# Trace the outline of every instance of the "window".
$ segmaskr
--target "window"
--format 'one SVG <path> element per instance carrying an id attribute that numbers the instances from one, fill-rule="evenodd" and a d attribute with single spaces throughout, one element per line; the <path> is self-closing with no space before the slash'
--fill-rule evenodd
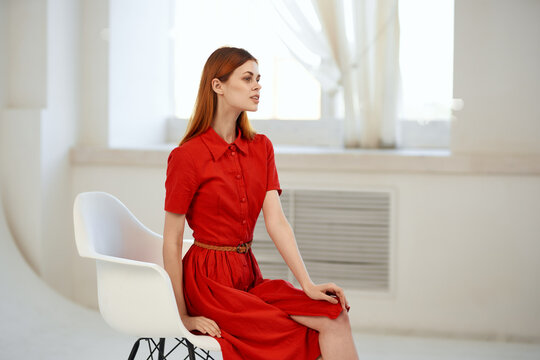
<path id="1" fill-rule="evenodd" d="M 226 45 L 244 48 L 258 59 L 261 76 L 261 101 L 257 112 L 248 112 L 249 119 L 298 120 L 317 120 L 321 118 L 321 91 L 319 82 L 292 56 L 272 29 L 276 23 L 270 2 L 263 0 L 239 0 L 235 1 L 204 0 L 200 1 L 176 1 L 175 18 L 175 116 L 184 119 L 190 118 L 195 103 L 202 69 L 209 55 L 218 47 Z"/>
<path id="2" fill-rule="evenodd" d="M 446 0 L 432 1 L 426 0 L 399 1 L 400 33 L 400 65 L 402 81 L 402 97 L 398 115 L 399 121 L 400 148 L 450 148 L 450 121 L 452 117 L 453 95 L 453 42 L 454 0 Z"/>
<path id="3" fill-rule="evenodd" d="M 256 129 L 271 136 L 275 144 L 323 146 L 342 146 L 342 139 L 344 108 L 341 91 L 334 97 L 322 92 L 319 82 L 296 60 L 279 38 L 274 28 L 279 22 L 269 0 L 247 0 L 225 1 L 216 0 L 186 1 L 176 0 L 174 39 L 174 111 L 181 124 L 175 125 L 176 129 L 185 127 L 194 107 L 202 69 L 207 58 L 218 47 L 227 45 L 245 48 L 258 59 L 262 85 L 261 100 L 258 111 L 247 113 Z M 400 65 L 402 80 L 401 102 L 398 111 L 398 127 L 399 146 L 403 148 L 448 148 L 450 141 L 450 124 L 452 104 L 453 26 L 454 0 L 409 0 L 399 2 L 400 32 Z M 351 0 L 344 0 L 344 8 L 351 8 Z M 171 135 L 174 140 L 181 136 L 181 131 Z M 350 18 L 347 31 L 350 37 Z"/>
<path id="4" fill-rule="evenodd" d="M 448 0 L 432 1 L 428 0 L 399 1 L 400 32 L 400 66 L 402 75 L 403 91 L 403 101 L 400 116 L 400 120 L 413 120 L 423 123 L 433 120 L 450 120 L 453 85 L 452 81 L 453 73 L 453 24 L 454 0 Z"/>

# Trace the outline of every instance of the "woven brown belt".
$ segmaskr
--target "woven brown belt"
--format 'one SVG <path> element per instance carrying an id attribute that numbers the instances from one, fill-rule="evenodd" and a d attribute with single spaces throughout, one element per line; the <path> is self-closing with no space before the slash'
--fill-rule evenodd
<path id="1" fill-rule="evenodd" d="M 214 250 L 227 251 L 234 251 L 238 253 L 247 253 L 248 249 L 251 247 L 252 241 L 240 244 L 236 246 L 219 246 L 202 243 L 196 240 L 194 240 L 194 245 L 196 245 L 205 248 Z"/>

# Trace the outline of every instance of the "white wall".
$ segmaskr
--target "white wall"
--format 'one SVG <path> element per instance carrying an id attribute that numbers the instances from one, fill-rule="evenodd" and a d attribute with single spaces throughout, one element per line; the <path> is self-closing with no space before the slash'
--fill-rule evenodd
<path id="1" fill-rule="evenodd" d="M 453 152 L 474 152 L 523 154 L 540 153 L 540 109 L 538 102 L 540 90 L 540 2 L 536 0 L 507 1 L 503 0 L 455 0 L 454 98 L 464 98 L 464 108 L 458 114 L 458 119 L 452 124 L 451 147 Z"/>
<path id="2" fill-rule="evenodd" d="M 10 36 L 0 43 L 0 49 L 9 49 L 9 56 L 0 60 L 5 76 L 0 75 L 0 95 L 9 106 L 0 113 L 0 129 L 2 193 L 11 230 L 26 258 L 48 283 L 65 295 L 91 307 L 96 307 L 93 264 L 81 260 L 75 252 L 71 212 L 74 196 L 79 192 L 91 190 L 108 191 L 122 200 L 142 222 L 158 233 L 163 231 L 163 202 L 166 153 L 161 166 L 101 166 L 79 163 L 70 168 L 68 150 L 73 144 L 107 146 L 112 138 L 112 104 L 130 104 L 117 99 L 124 91 L 119 87 L 111 94 L 113 60 L 106 40 L 111 10 L 123 3 L 106 0 L 56 0 L 25 2 L 3 0 L 0 10 L 6 10 L 10 21 L 0 23 L 0 34 L 10 32 Z M 540 271 L 535 255 L 539 251 L 540 177 L 533 176 L 487 175 L 380 174 L 350 171 L 330 174 L 318 171 L 298 172 L 293 166 L 281 167 L 279 153 L 276 158 L 283 186 L 342 186 L 355 187 L 382 185 L 394 186 L 398 192 L 397 254 L 397 290 L 393 298 L 350 293 L 353 327 L 409 332 L 422 331 L 512 339 L 540 339 L 540 292 L 535 278 Z M 455 62 L 454 97 L 464 99 L 465 105 L 452 124 L 452 151 L 458 153 L 485 153 L 540 154 L 538 111 L 534 100 L 538 93 L 540 27 L 531 17 L 539 12 L 539 1 L 510 2 L 503 0 L 456 0 Z M 160 100 L 142 108 L 146 120 L 130 122 L 130 117 L 124 117 L 129 127 L 148 125 L 150 114 L 162 114 L 167 105 Z M 123 81 L 141 64 L 129 64 L 126 72 L 116 71 Z M 25 60 L 28 69 L 12 62 L 28 55 L 34 56 Z M 148 101 L 137 89 L 132 97 L 142 103 Z M 130 138 L 139 141 L 141 134 L 128 132 Z M 159 73 L 156 85 L 163 81 L 163 73 Z"/>
<path id="3" fill-rule="evenodd" d="M 2 186 L 1 190 L 6 214 L 6 220 L 22 254 L 36 273 L 42 275 L 42 253 L 43 249 L 42 226 L 42 194 L 40 165 L 41 159 L 41 144 L 40 131 L 44 112 L 40 109 L 11 108 L 3 110 L 0 116 L 2 121 L 0 129 L 0 151 L 2 167 L 0 173 Z M 56 208 L 62 204 L 53 203 L 52 207 Z"/>
<path id="4" fill-rule="evenodd" d="M 1 113 L 0 133 L 3 156 L 1 173 L 7 220 L 23 254 L 34 270 L 63 295 L 73 297 L 73 284 L 69 269 L 76 252 L 73 241 L 72 208 L 69 150 L 74 144 L 101 146 L 128 146 L 156 144 L 165 138 L 165 119 L 170 110 L 169 88 L 164 85 L 169 77 L 169 1 L 160 2 L 161 6 L 145 0 L 130 4 L 120 0 L 110 1 L 68 0 L 28 1 L 2 0 L 3 15 L 8 21 L 2 22 L 2 47 L 9 56 L 2 57 L 2 84 L 0 92 L 4 106 Z M 110 52 L 109 25 L 112 16 L 115 25 L 113 29 L 118 50 Z M 150 29 L 138 26 L 146 14 L 152 19 Z M 129 43 L 132 50 L 124 54 L 121 49 Z M 145 90 L 152 94 L 152 101 L 146 101 Z M 144 38 L 147 43 L 145 49 L 138 40 Z M 152 35 L 162 40 L 151 43 Z M 125 9 L 135 9 L 126 17 Z M 113 110 L 109 103 L 119 104 Z M 137 77 L 145 81 L 139 82 L 132 80 Z M 146 67 L 155 70 L 143 72 Z M 153 9 L 149 14 L 145 9 Z"/>
<path id="5" fill-rule="evenodd" d="M 9 106 L 20 108 L 43 108 L 46 104 L 46 89 L 47 83 L 46 68 L 47 64 L 46 60 L 47 13 L 47 3 L 43 1 L 7 1 L 5 5 L 8 19 L 6 23 L 10 35 L 7 39 L 7 52 L 9 56 L 9 69 L 7 77 Z"/>
<path id="6" fill-rule="evenodd" d="M 2 194 L 5 200 L 7 221 L 25 258 L 47 283 L 66 296 L 73 297 L 69 270 L 73 256 L 73 227 L 71 217 L 70 171 L 69 150 L 76 142 L 79 94 L 79 2 L 68 0 L 50 0 L 46 1 L 5 1 L 3 5 L 9 20 L 5 25 L 9 30 L 8 46 L 9 60 L 4 64 L 8 76 L 5 106 L 2 111 L 1 135 L 2 157 Z"/>
<path id="7" fill-rule="evenodd" d="M 47 67 L 46 71 L 47 81 L 47 104 L 42 119 L 41 134 L 41 189 L 42 255 L 42 275 L 46 282 L 65 295 L 72 297 L 72 289 L 69 272 L 65 270 L 71 268 L 71 257 L 74 253 L 72 218 L 71 196 L 66 190 L 71 188 L 70 176 L 71 172 L 69 149 L 76 144 L 80 106 L 79 84 L 80 80 L 80 28 L 79 24 L 80 2 L 69 0 L 48 0 L 46 12 L 47 20 Z"/>
<path id="8" fill-rule="evenodd" d="M 8 55 L 7 49 L 8 31 L 8 3 L 5 1 L 0 1 L 0 68 L 0 108 L 4 107 L 6 103 L 7 81 L 7 77 Z"/>
<path id="9" fill-rule="evenodd" d="M 169 90 L 172 77 L 172 62 L 169 32 L 172 28 L 172 14 L 171 1 L 133 0 L 110 0 L 110 61 L 109 78 L 110 104 L 115 104 L 109 108 L 109 146 L 114 147 L 133 147 L 158 144 L 165 142 L 166 118 L 173 114 L 172 95 Z"/>
<path id="10" fill-rule="evenodd" d="M 3 103 L 0 127 L 0 142 L 2 158 L 0 172 L 6 217 L 12 232 L 18 240 L 18 245 L 23 255 L 37 273 L 42 274 L 42 258 L 43 240 L 42 236 L 41 199 L 42 190 L 41 183 L 41 124 L 43 117 L 43 108 L 47 102 L 46 85 L 46 47 L 44 43 L 46 39 L 46 4 L 42 2 L 14 1 L 2 1 L 2 7 L 4 20 L 0 24 L 3 34 L 1 47 L 7 56 L 2 56 L 2 72 L 5 76 L 2 83 Z"/>
<path id="11" fill-rule="evenodd" d="M 109 141 L 109 44 L 107 40 L 108 36 L 109 16 L 109 0 L 81 0 L 81 11 L 78 17 L 81 29 L 80 42 L 80 62 L 81 70 L 80 75 L 81 81 L 79 90 L 81 101 L 80 105 L 78 143 L 79 145 L 108 146 Z"/>
<path id="12" fill-rule="evenodd" d="M 390 187 L 397 190 L 396 229 L 395 277 L 397 291 L 391 296 L 349 291 L 347 295 L 352 308 L 350 315 L 355 329 L 376 329 L 412 333 L 442 334 L 497 339 L 539 339 L 540 329 L 539 317 L 540 289 L 535 285 L 540 266 L 537 257 L 539 248 L 540 176 L 478 175 L 381 174 L 347 171 L 329 173 L 318 171 L 295 171 L 293 166 L 283 167 L 279 166 L 282 155 L 278 153 L 276 158 L 282 186 L 337 189 L 361 189 L 365 187 Z M 158 233 L 163 233 L 165 167 L 113 166 L 86 164 L 82 163 L 74 165 L 73 182 L 73 195 L 85 191 L 101 190 L 114 194 L 149 228 Z M 76 274 L 78 287 L 76 301 L 96 308 L 95 284 L 95 271 L 92 263 L 81 261 Z M 163 153 L 163 161 L 165 165 L 167 153 Z M 191 237 L 191 233 L 188 229 L 185 235 Z"/>
<path id="13" fill-rule="evenodd" d="M 143 0 L 128 1 L 124 0 L 80 0 L 81 6 L 79 26 L 81 30 L 80 44 L 81 78 L 80 93 L 81 97 L 80 130 L 78 134 L 78 144 L 90 146 L 131 147 L 160 144 L 165 140 L 166 119 L 172 112 L 172 94 L 169 80 L 172 76 L 172 56 L 170 49 L 169 31 L 171 27 L 172 0 L 159 1 Z"/>

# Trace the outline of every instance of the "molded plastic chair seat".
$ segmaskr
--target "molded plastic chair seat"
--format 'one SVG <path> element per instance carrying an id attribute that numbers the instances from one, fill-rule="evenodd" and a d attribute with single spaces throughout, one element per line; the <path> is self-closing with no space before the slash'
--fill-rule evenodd
<path id="1" fill-rule="evenodd" d="M 163 353 L 165 337 L 173 337 L 188 347 L 190 358 L 194 359 L 193 345 L 203 350 L 207 359 L 212 359 L 207 351 L 220 351 L 219 343 L 211 336 L 193 334 L 184 327 L 179 314 L 170 278 L 163 266 L 162 248 L 163 242 L 162 236 L 150 230 L 139 221 L 119 199 L 105 192 L 81 192 L 75 199 L 73 212 L 76 244 L 80 256 L 96 260 L 99 310 L 105 320 L 111 327 L 120 332 L 140 337 L 134 345 L 130 358 L 134 358 L 140 339 L 160 338 L 159 351 L 161 360 L 167 357 Z M 193 239 L 184 239 L 182 250 L 182 257 L 193 243 Z"/>

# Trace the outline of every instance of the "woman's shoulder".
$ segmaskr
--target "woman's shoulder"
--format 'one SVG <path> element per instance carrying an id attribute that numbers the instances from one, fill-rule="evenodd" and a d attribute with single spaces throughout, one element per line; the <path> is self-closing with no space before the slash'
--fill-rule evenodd
<path id="1" fill-rule="evenodd" d="M 260 148 L 264 148 L 266 152 L 267 153 L 272 152 L 274 151 L 274 147 L 272 142 L 268 136 L 268 135 L 261 133 L 256 133 L 255 136 L 253 140 L 254 144 Z"/>
<path id="2" fill-rule="evenodd" d="M 253 141 L 254 144 L 258 144 L 266 146 L 272 144 L 271 140 L 269 138 L 266 134 L 262 133 L 256 133 L 252 141 Z"/>
<path id="3" fill-rule="evenodd" d="M 177 146 L 170 151 L 168 159 L 174 158 L 178 159 L 179 158 L 194 158 L 196 155 L 201 153 L 200 148 L 202 144 L 198 136 L 197 136 L 180 145 Z"/>

